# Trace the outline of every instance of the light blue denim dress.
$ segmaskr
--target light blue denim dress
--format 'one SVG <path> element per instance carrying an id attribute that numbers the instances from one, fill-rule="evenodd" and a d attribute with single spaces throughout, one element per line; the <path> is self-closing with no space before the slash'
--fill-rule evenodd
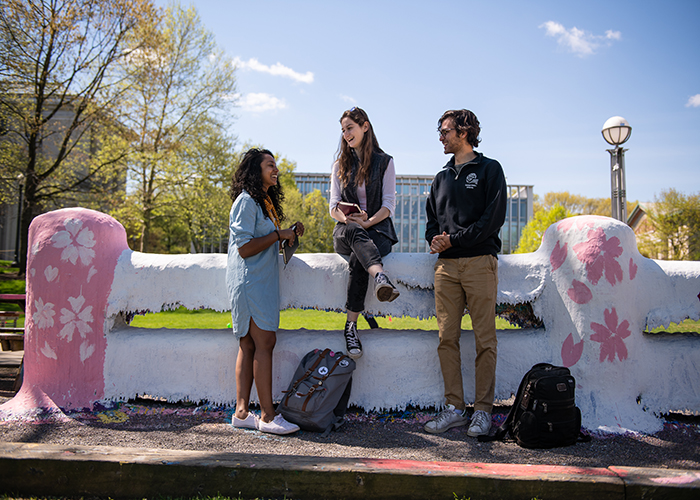
<path id="1" fill-rule="evenodd" d="M 244 259 L 240 255 L 238 249 L 254 238 L 267 235 L 276 229 L 271 219 L 266 217 L 258 203 L 244 190 L 233 203 L 230 214 L 230 232 L 226 278 L 228 295 L 231 305 L 232 329 L 238 339 L 248 334 L 251 317 L 259 328 L 269 331 L 277 331 L 279 324 L 279 247 L 277 243 L 257 254 Z"/>

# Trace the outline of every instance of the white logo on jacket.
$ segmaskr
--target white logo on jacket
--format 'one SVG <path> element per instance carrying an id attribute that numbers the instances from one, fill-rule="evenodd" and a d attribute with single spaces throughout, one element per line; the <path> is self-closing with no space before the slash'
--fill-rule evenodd
<path id="1" fill-rule="evenodd" d="M 477 187 L 479 181 L 476 174 L 475 173 L 471 173 L 467 175 L 465 182 L 465 187 L 468 189 L 473 189 Z"/>

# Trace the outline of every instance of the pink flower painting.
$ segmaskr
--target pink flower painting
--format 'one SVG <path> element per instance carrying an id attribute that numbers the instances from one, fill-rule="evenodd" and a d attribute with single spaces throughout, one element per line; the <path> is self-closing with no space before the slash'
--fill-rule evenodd
<path id="1" fill-rule="evenodd" d="M 573 248 L 579 260 L 584 263 L 589 281 L 595 286 L 604 274 L 607 281 L 612 285 L 614 285 L 623 278 L 623 271 L 616 259 L 621 255 L 623 250 L 618 237 L 607 238 L 603 229 L 599 228 L 588 231 L 588 241 L 577 244 Z"/>
<path id="2" fill-rule="evenodd" d="M 637 264 L 634 262 L 632 258 L 630 258 L 629 263 L 629 272 L 630 280 L 634 280 L 636 276 L 638 268 Z"/>
<path id="3" fill-rule="evenodd" d="M 560 221 L 557 225 L 557 229 L 560 231 L 565 232 L 575 227 L 578 229 L 583 229 L 587 227 L 593 227 L 594 223 L 593 219 L 597 216 L 587 216 L 583 221 L 581 217 L 569 217 Z"/>
<path id="4" fill-rule="evenodd" d="M 79 258 L 83 265 L 89 265 L 95 257 L 95 252 L 93 248 L 96 244 L 94 237 L 94 233 L 86 227 L 83 227 L 83 220 L 70 218 L 65 220 L 64 224 L 65 230 L 56 232 L 51 238 L 54 247 L 63 249 L 60 260 L 69 261 L 75 265 Z"/>
<path id="5" fill-rule="evenodd" d="M 568 295 L 575 303 L 580 304 L 586 304 L 591 301 L 593 296 L 591 291 L 588 286 L 584 283 L 577 280 L 573 280 L 571 288 L 566 291 Z"/>
<path id="6" fill-rule="evenodd" d="M 612 363 L 616 355 L 620 361 L 627 359 L 628 353 L 624 340 L 631 335 L 629 327 L 629 322 L 625 320 L 618 324 L 618 317 L 616 309 L 614 307 L 610 310 L 605 309 L 604 314 L 605 326 L 592 321 L 591 326 L 595 333 L 590 336 L 590 339 L 601 344 L 600 357 L 600 363 L 606 359 Z"/>
<path id="7" fill-rule="evenodd" d="M 561 353 L 563 366 L 570 367 L 576 364 L 580 360 L 583 350 L 584 342 L 583 340 L 574 344 L 573 335 L 570 333 L 563 343 Z"/>
<path id="8" fill-rule="evenodd" d="M 557 241 L 555 247 L 552 251 L 550 257 L 550 262 L 553 271 L 557 270 L 564 262 L 566 258 L 568 251 L 568 243 L 565 243 L 563 247 L 560 246 L 560 241 Z"/>

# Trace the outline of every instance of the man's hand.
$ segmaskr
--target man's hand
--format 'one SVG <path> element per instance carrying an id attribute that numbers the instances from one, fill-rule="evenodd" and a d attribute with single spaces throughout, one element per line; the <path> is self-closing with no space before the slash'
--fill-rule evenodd
<path id="1" fill-rule="evenodd" d="M 443 232 L 442 235 L 438 235 L 434 236 L 431 242 L 430 247 L 430 254 L 440 253 L 452 247 L 449 235 L 445 232 Z"/>

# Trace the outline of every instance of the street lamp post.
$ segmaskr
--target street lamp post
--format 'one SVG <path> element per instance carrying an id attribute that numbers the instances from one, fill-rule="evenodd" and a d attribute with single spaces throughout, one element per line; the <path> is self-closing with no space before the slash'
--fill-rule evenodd
<path id="1" fill-rule="evenodd" d="M 22 209 L 23 187 L 24 175 L 20 173 L 17 177 L 18 185 L 18 195 L 17 218 L 14 261 L 13 266 L 19 266 L 20 258 L 19 260 L 20 246 L 21 222 Z"/>
<path id="2" fill-rule="evenodd" d="M 626 190 L 624 152 L 628 150 L 619 147 L 630 138 L 632 128 L 626 120 L 618 115 L 607 120 L 603 126 L 602 134 L 606 142 L 616 147 L 613 149 L 608 149 L 611 159 L 611 191 L 612 217 L 623 222 L 627 223 Z"/>

